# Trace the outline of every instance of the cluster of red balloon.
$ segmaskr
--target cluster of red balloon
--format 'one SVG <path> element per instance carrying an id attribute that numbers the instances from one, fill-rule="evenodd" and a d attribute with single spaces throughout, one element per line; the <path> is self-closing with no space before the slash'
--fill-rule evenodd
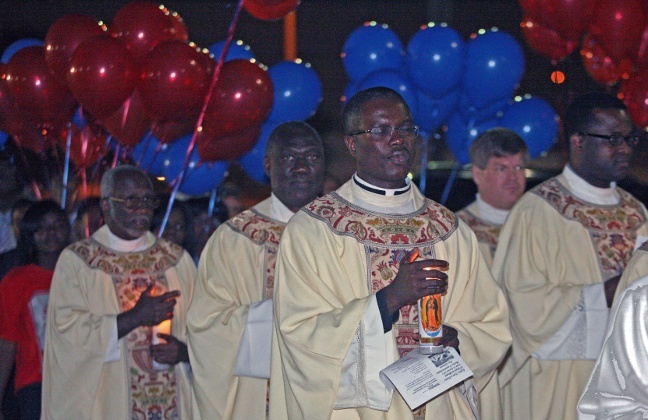
<path id="1" fill-rule="evenodd" d="M 376 86 L 386 86 L 398 91 L 410 106 L 415 120 L 425 134 L 429 134 L 447 123 L 446 141 L 460 163 L 468 163 L 468 147 L 478 134 L 493 126 L 504 126 L 518 132 L 529 145 L 533 157 L 537 157 L 552 145 L 557 132 L 556 114 L 547 102 L 539 98 L 529 98 L 508 104 L 524 70 L 524 56 L 521 48 L 515 39 L 507 33 L 495 29 L 482 31 L 466 42 L 456 31 L 445 24 L 429 24 L 421 28 L 410 40 L 405 48 L 396 34 L 385 25 L 369 22 L 353 31 L 344 45 L 342 55 L 343 63 L 350 80 L 345 92 L 346 98 L 360 89 Z M 534 108 L 535 112 L 516 112 L 519 107 Z"/>
<path id="2" fill-rule="evenodd" d="M 76 14 L 66 15 L 50 26 L 44 42 L 28 38 L 15 43 L 4 51 L 0 71 L 0 133 L 1 147 L 9 133 L 22 147 L 44 152 L 58 142 L 66 146 L 69 129 L 71 138 L 70 151 L 71 159 L 78 167 L 85 168 L 95 163 L 107 149 L 107 139 L 112 137 L 119 145 L 148 151 L 151 144 L 156 155 L 161 153 L 163 165 L 153 169 L 173 179 L 184 169 L 195 173 L 185 176 L 181 191 L 193 194 L 207 191 L 219 183 L 225 171 L 225 164 L 203 165 L 210 170 L 209 176 L 197 169 L 204 162 L 213 162 L 239 158 L 254 147 L 261 131 L 261 125 L 273 109 L 275 98 L 273 83 L 267 69 L 248 57 L 237 57 L 223 64 L 213 89 L 209 95 L 217 63 L 209 53 L 188 42 L 187 28 L 178 14 L 152 1 L 132 1 L 118 10 L 109 28 L 93 17 Z M 279 19 L 298 6 L 299 0 L 244 0 L 243 7 L 256 17 L 266 20 Z M 189 168 L 184 167 L 187 147 L 195 131 L 198 146 L 189 159 Z M 158 145 L 172 142 L 166 151 Z M 83 117 L 72 119 L 76 109 Z M 286 102 L 277 101 L 278 107 L 287 106 Z M 203 124 L 196 128 L 200 115 Z"/>
<path id="3" fill-rule="evenodd" d="M 584 67 L 590 76 L 599 83 L 611 86 L 621 81 L 619 94 L 628 107 L 634 122 L 644 127 L 648 126 L 648 105 L 645 100 L 648 89 L 648 3 L 644 0 L 599 0 L 593 6 L 589 0 L 519 0 L 525 14 L 521 26 L 528 45 L 537 52 L 551 59 L 554 63 L 565 58 L 580 46 L 580 53 Z"/>

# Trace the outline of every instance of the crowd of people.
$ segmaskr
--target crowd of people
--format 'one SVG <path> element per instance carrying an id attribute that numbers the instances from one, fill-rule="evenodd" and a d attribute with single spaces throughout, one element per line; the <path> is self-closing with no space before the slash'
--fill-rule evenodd
<path id="1" fill-rule="evenodd" d="M 236 190 L 227 196 L 232 203 L 218 221 L 207 197 L 175 202 L 168 213 L 169 196 L 156 196 L 150 177 L 136 166 L 121 163 L 103 174 L 99 198 L 86 200 L 70 217 L 55 201 L 20 201 L 16 176 L 0 175 L 0 195 L 13 197 L 9 202 L 0 202 L 2 235 L 0 261 L 4 275 L 0 287 L 0 395 L 14 392 L 21 418 L 66 419 L 150 418 L 181 419 L 512 419 L 640 418 L 648 409 L 645 318 L 648 310 L 648 212 L 642 203 L 615 184 L 628 174 L 630 158 L 640 138 L 622 102 L 607 94 L 586 94 L 572 101 L 562 122 L 570 158 L 561 173 L 525 192 L 529 152 L 522 138 L 510 130 L 495 127 L 478 136 L 470 146 L 472 173 L 478 192 L 473 203 L 455 213 L 426 197 L 408 177 L 414 163 L 420 132 L 403 97 L 389 88 L 371 88 L 355 93 L 343 109 L 344 142 L 357 167 L 351 179 L 330 188 L 321 136 L 306 122 L 281 123 L 269 136 L 263 164 L 271 183 L 270 197 L 248 209 L 237 208 Z M 415 409 L 380 379 L 380 372 L 410 352 L 420 350 L 418 299 L 440 294 L 443 318 L 441 346 L 454 348 L 474 375 Z"/>

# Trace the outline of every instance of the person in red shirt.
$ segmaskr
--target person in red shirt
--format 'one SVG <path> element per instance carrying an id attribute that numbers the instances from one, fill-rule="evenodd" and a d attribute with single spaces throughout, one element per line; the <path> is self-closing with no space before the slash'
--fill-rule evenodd
<path id="1" fill-rule="evenodd" d="M 15 362 L 15 389 L 22 419 L 40 419 L 41 403 L 42 361 L 44 344 L 45 324 L 49 291 L 55 265 L 59 255 L 70 242 L 70 225 L 65 211 L 54 201 L 44 200 L 33 204 L 26 212 L 20 225 L 20 236 L 18 240 L 19 266 L 9 271 L 0 284 L 0 399 L 4 394 L 11 371 Z"/>

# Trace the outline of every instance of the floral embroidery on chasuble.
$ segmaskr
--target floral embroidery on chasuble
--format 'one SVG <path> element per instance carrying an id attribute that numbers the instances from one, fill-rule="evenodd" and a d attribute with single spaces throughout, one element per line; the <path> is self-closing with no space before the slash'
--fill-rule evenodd
<path id="1" fill-rule="evenodd" d="M 255 244 L 264 247 L 264 263 L 265 287 L 262 292 L 262 300 L 272 298 L 273 292 L 277 254 L 280 239 L 286 224 L 262 215 L 253 209 L 250 209 L 243 212 L 226 222 L 230 227 L 247 237 Z"/>
<path id="2" fill-rule="evenodd" d="M 161 294 L 170 290 L 164 272 L 177 264 L 183 252 L 183 248 L 164 240 L 159 240 L 151 247 L 143 251 L 134 253 L 119 253 L 106 248 L 91 238 L 72 245 L 72 249 L 90 268 L 100 270 L 111 276 L 120 304 L 122 313 L 134 307 L 141 294 L 151 283 L 155 284 L 154 294 Z M 127 350 L 131 415 L 131 419 L 145 420 L 158 419 L 178 419 L 179 415 L 176 387 L 177 381 L 173 366 L 160 370 L 154 369 L 150 351 L 152 340 L 152 327 L 141 326 L 135 329 L 125 337 Z"/>
<path id="3" fill-rule="evenodd" d="M 491 255 L 494 255 L 497 246 L 499 234 L 500 234 L 502 227 L 501 225 L 496 225 L 488 223 L 478 218 L 468 211 L 466 210 L 461 210 L 455 213 L 460 218 L 473 230 L 477 238 L 478 242 L 486 244 L 489 248 Z"/>
<path id="4" fill-rule="evenodd" d="M 336 193 L 315 200 L 304 209 L 315 217 L 325 222 L 335 234 L 353 237 L 364 246 L 367 266 L 366 279 L 369 291 L 374 294 L 392 282 L 397 273 L 400 260 L 411 250 L 416 247 L 420 250 L 420 259 L 430 259 L 435 258 L 434 244 L 446 239 L 455 231 L 458 221 L 455 215 L 449 210 L 434 202 L 427 200 L 422 208 L 413 213 L 401 215 L 374 213 L 358 207 L 339 197 Z M 416 305 L 409 305 L 401 308 L 399 319 L 392 327 L 396 340 L 398 352 L 401 357 L 419 346 L 414 337 L 418 334 L 418 311 Z"/>
<path id="5" fill-rule="evenodd" d="M 556 178 L 546 181 L 530 191 L 541 197 L 565 218 L 581 223 L 588 231 L 598 259 L 602 277 L 605 280 L 620 274 L 626 266 L 632 254 L 637 235 L 637 231 L 647 220 L 639 201 L 622 189 L 617 188 L 620 195 L 620 205 L 595 205 L 579 199 L 570 193 Z"/>

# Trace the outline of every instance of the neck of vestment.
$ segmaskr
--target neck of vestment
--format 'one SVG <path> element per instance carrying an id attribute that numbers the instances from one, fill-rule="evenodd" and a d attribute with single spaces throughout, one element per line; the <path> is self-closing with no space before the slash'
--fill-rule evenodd
<path id="1" fill-rule="evenodd" d="M 563 174 L 548 180 L 532 189 L 530 193 L 541 197 L 546 203 L 563 217 L 574 222 L 579 223 L 588 231 L 594 249 L 596 253 L 603 280 L 621 274 L 631 256 L 637 236 L 637 231 L 646 223 L 647 217 L 640 202 L 630 194 L 618 187 L 614 187 L 615 192 L 619 197 L 618 204 L 600 204 L 587 201 L 579 197 L 570 187 L 572 186 L 565 175 Z"/>
<path id="2" fill-rule="evenodd" d="M 264 266 L 264 285 L 262 300 L 268 299 L 273 297 L 276 260 L 279 243 L 287 222 L 290 217 L 285 217 L 294 214 L 273 195 L 250 209 L 244 211 L 226 222 L 229 227 L 235 231 L 246 237 L 256 245 L 263 247 L 264 256 L 263 260 Z M 284 219 L 284 221 L 273 218 L 271 215 Z"/>
<path id="3" fill-rule="evenodd" d="M 565 180 L 564 184 L 571 193 L 580 199 L 593 204 L 604 205 L 615 205 L 620 203 L 620 196 L 615 182 L 611 182 L 609 188 L 603 188 L 597 187 L 589 183 L 574 171 L 568 163 L 564 168 L 562 174 Z"/>

